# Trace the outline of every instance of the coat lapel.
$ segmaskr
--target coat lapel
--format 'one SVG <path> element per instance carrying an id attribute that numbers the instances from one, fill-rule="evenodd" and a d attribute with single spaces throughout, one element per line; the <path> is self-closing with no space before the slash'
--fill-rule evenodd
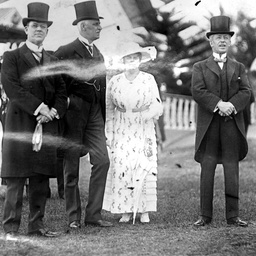
<path id="1" fill-rule="evenodd" d="M 44 50 L 43 49 L 42 55 L 43 63 L 42 61 L 43 65 L 45 65 L 49 64 L 51 59 L 50 58 L 50 57 L 46 51 Z"/>
<path id="2" fill-rule="evenodd" d="M 81 43 L 79 39 L 78 38 L 74 41 L 75 51 L 78 52 L 76 53 L 82 57 L 80 58 L 92 58 L 91 54 L 88 51 L 85 46 Z"/>
<path id="3" fill-rule="evenodd" d="M 48 76 L 42 76 L 41 79 L 43 85 L 45 89 L 45 102 L 49 104 L 51 97 L 52 99 L 53 86 L 51 82 L 50 81 L 50 77 Z M 46 65 L 50 63 L 51 61 L 51 57 L 44 49 L 43 51 L 42 58 L 43 60 L 42 65 Z"/>
<path id="4" fill-rule="evenodd" d="M 37 66 L 37 63 L 31 52 L 26 45 L 25 43 L 20 49 L 21 54 L 21 58 L 23 58 L 26 63 L 27 63 L 29 67 L 33 67 Z"/>
<path id="5" fill-rule="evenodd" d="M 232 76 L 233 76 L 235 72 L 236 62 L 232 60 L 232 59 L 228 57 L 227 60 L 227 75 L 228 85 L 229 87 L 231 82 Z"/>
<path id="6" fill-rule="evenodd" d="M 211 55 L 208 59 L 206 63 L 206 66 L 213 72 L 218 76 L 220 75 L 220 67 L 219 69 L 218 65 L 214 60 L 213 55 Z"/>

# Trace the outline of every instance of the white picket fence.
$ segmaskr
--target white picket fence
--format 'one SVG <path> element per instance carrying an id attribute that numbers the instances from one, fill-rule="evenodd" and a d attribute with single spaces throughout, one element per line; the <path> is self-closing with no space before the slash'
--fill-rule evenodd
<path id="1" fill-rule="evenodd" d="M 163 102 L 164 106 L 164 118 L 165 128 L 168 129 L 191 130 L 195 130 L 196 126 L 196 104 L 194 100 L 193 100 L 191 96 L 187 96 L 175 94 L 166 93 L 165 96 L 165 101 Z"/>
<path id="2" fill-rule="evenodd" d="M 255 107 L 255 102 L 254 102 L 252 103 L 251 104 L 251 124 L 254 124 L 256 122 L 255 109 L 256 105 Z"/>
<path id="3" fill-rule="evenodd" d="M 195 101 L 193 100 L 191 96 L 180 95 L 176 94 L 165 93 L 165 101 L 163 102 L 164 106 L 164 118 L 165 128 L 168 129 L 191 130 L 195 130 L 196 126 L 196 111 L 197 105 Z M 254 124 L 256 120 L 255 119 L 255 103 L 251 103 L 251 123 Z"/>

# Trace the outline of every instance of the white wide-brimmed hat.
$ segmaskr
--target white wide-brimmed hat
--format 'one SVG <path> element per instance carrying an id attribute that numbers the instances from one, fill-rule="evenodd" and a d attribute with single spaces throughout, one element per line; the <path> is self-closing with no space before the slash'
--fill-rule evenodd
<path id="1" fill-rule="evenodd" d="M 145 47 L 141 47 L 138 43 L 132 42 L 121 42 L 117 47 L 117 57 L 121 60 L 126 56 L 137 53 L 141 53 L 141 62 L 146 62 L 155 59 L 157 54 L 156 48 L 153 46 Z"/>

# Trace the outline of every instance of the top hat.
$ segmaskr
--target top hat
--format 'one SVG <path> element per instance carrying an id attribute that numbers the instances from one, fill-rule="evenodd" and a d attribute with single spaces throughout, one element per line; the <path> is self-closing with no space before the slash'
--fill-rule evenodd
<path id="1" fill-rule="evenodd" d="M 76 15 L 77 19 L 72 23 L 72 25 L 76 25 L 79 21 L 84 20 L 96 20 L 103 19 L 103 17 L 100 17 L 98 14 L 96 6 L 96 2 L 94 1 L 88 1 L 84 2 L 78 3 L 74 5 L 76 13 Z"/>
<path id="2" fill-rule="evenodd" d="M 215 16 L 210 19 L 211 27 L 211 31 L 206 33 L 207 38 L 214 34 L 229 34 L 231 36 L 235 35 L 233 31 L 230 31 L 230 18 L 226 16 Z"/>
<path id="3" fill-rule="evenodd" d="M 52 21 L 48 21 L 48 17 L 49 5 L 39 2 L 32 2 L 34 3 L 29 3 L 27 7 L 28 9 L 28 18 L 23 18 L 22 21 L 24 26 L 27 26 L 27 23 L 30 21 L 34 21 L 46 23 L 48 27 L 52 25 L 53 22 Z"/>

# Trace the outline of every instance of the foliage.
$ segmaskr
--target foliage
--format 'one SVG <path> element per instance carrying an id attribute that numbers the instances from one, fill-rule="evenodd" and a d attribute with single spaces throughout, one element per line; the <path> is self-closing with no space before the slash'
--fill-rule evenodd
<path id="1" fill-rule="evenodd" d="M 146 27 L 151 34 L 155 32 L 166 35 L 168 48 L 162 52 L 159 42 L 155 41 L 153 37 L 147 39 L 147 43 L 158 47 L 159 56 L 157 60 L 145 68 L 156 77 L 159 84 L 164 83 L 167 85 L 167 92 L 190 95 L 191 77 L 192 67 L 194 63 L 208 57 L 211 53 L 210 45 L 206 39 L 204 30 L 200 30 L 196 23 L 188 23 L 182 18 L 175 18 L 176 11 L 174 7 L 169 13 L 159 11 L 161 10 L 156 10 L 155 14 L 159 18 L 153 22 L 159 24 L 152 27 Z M 253 26 L 255 20 L 249 17 L 244 13 L 238 12 L 236 16 L 230 18 L 232 19 L 231 23 L 235 26 L 236 30 L 235 40 L 236 40 L 230 50 L 231 54 L 236 60 L 242 62 L 248 70 L 252 62 L 256 56 L 256 47 L 254 47 L 256 39 L 255 29 Z M 197 29 L 191 35 L 191 37 L 184 39 L 181 35 L 187 32 L 192 33 L 197 25 Z M 226 15 L 224 8 L 220 5 L 219 10 L 221 15 Z M 164 4 L 168 4 L 176 0 L 161 0 Z M 205 16 L 209 19 L 214 15 L 210 12 Z M 143 0 L 147 2 L 151 0 Z"/>
<path id="2" fill-rule="evenodd" d="M 184 40 L 182 34 L 186 33 L 190 33 L 195 30 L 196 23 L 191 22 L 187 22 L 182 18 L 175 16 L 176 12 L 175 7 L 169 12 L 162 12 L 158 10 L 154 13 L 158 18 L 155 22 L 159 23 L 150 28 L 146 27 L 150 34 L 158 33 L 166 36 L 167 49 L 162 50 L 162 42 L 155 40 L 153 36 L 145 39 L 148 45 L 155 45 L 159 51 L 158 59 L 150 65 L 145 68 L 146 70 L 154 75 L 159 84 L 165 83 L 167 87 L 167 92 L 190 95 L 190 88 L 191 70 L 194 63 L 207 55 L 210 49 L 209 44 L 205 39 L 205 33 L 203 30 L 197 29 L 191 38 Z M 173 2 L 175 0 L 169 0 L 167 1 L 162 1 L 166 4 Z M 144 15 L 147 16 L 147 11 Z"/>
<path id="3" fill-rule="evenodd" d="M 238 30 L 236 33 L 236 39 L 235 43 L 232 48 L 232 52 L 237 61 L 241 62 L 245 65 L 247 69 L 249 69 L 253 61 L 256 57 L 256 49 L 255 44 L 256 40 L 255 27 L 253 27 L 254 22 L 255 24 L 255 20 L 256 19 L 247 17 L 245 13 L 241 12 L 238 12 L 237 16 L 233 21 L 235 24 Z"/>

